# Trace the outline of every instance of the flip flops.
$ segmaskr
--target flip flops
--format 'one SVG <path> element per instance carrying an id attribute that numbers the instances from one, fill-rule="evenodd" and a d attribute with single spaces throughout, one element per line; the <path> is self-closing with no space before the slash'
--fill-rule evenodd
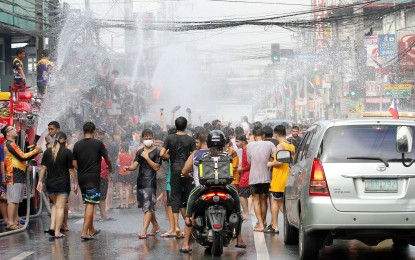
<path id="1" fill-rule="evenodd" d="M 138 237 L 140 239 L 146 239 L 149 237 L 147 235 L 139 234 Z"/>
<path id="2" fill-rule="evenodd" d="M 48 229 L 47 233 L 51 236 L 54 237 L 55 235 L 55 230 L 51 229 Z"/>
<path id="3" fill-rule="evenodd" d="M 153 231 L 147 234 L 147 236 L 153 236 L 157 235 L 160 231 L 160 226 L 157 231 Z"/>
<path id="4" fill-rule="evenodd" d="M 165 233 L 161 235 L 160 236 L 160 237 L 165 238 L 174 238 L 177 236 L 175 234 L 171 234 L 166 232 L 167 233 Z"/>
<path id="5" fill-rule="evenodd" d="M 184 233 L 180 231 L 176 231 L 176 239 L 183 239 L 184 237 Z"/>
<path id="6" fill-rule="evenodd" d="M 81 236 L 81 238 L 83 241 L 94 240 L 94 237 L 90 236 L 89 237 L 87 236 Z"/>
<path id="7" fill-rule="evenodd" d="M 8 225 L 6 228 L 6 230 L 15 230 L 20 229 L 20 226 L 17 224 L 11 224 L 13 225 Z"/>
<path id="8" fill-rule="evenodd" d="M 62 239 L 66 236 L 63 234 L 59 235 L 61 236 L 54 236 L 55 239 Z"/>
<path id="9" fill-rule="evenodd" d="M 248 247 L 244 244 L 236 244 L 235 247 L 245 249 Z"/>
<path id="10" fill-rule="evenodd" d="M 97 235 L 101 233 L 101 229 L 99 229 L 97 230 L 96 231 L 93 235 L 90 236 L 92 237 L 96 237 Z"/>
<path id="11" fill-rule="evenodd" d="M 279 231 L 273 228 L 272 225 L 269 225 L 264 232 L 265 233 L 275 234 L 279 234 Z"/>
<path id="12" fill-rule="evenodd" d="M 179 252 L 184 253 L 188 253 L 192 252 L 192 249 L 191 248 L 183 249 L 185 248 L 181 248 L 180 247 Z"/>

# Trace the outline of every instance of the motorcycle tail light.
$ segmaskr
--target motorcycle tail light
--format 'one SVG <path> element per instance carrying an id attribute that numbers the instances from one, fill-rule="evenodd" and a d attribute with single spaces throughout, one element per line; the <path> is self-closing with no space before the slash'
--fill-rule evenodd
<path id="1" fill-rule="evenodd" d="M 228 198 L 228 194 L 224 192 L 209 192 L 205 194 L 201 197 L 201 198 L 206 201 L 211 199 L 216 196 L 217 196 L 221 199 L 223 200 L 227 200 Z"/>
<path id="2" fill-rule="evenodd" d="M 228 193 L 222 192 L 217 192 L 217 197 L 218 195 L 221 199 L 226 200 L 228 199 L 227 194 Z"/>
<path id="3" fill-rule="evenodd" d="M 213 227 L 214 229 L 218 229 L 222 228 L 222 225 L 220 224 L 214 224 Z"/>
<path id="4" fill-rule="evenodd" d="M 202 197 L 203 200 L 207 200 L 206 201 L 211 199 L 216 195 L 215 192 L 211 192 L 207 193 L 204 195 Z"/>

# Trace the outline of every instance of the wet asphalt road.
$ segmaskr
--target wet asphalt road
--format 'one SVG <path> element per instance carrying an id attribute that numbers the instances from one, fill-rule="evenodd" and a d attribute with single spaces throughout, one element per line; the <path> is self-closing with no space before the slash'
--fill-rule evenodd
<path id="1" fill-rule="evenodd" d="M 49 226 L 49 217 L 45 214 L 38 218 L 31 220 L 28 230 L 21 233 L 0 238 L 0 259 L 37 259 L 158 259 L 212 259 L 211 255 L 205 254 L 203 247 L 193 243 L 193 251 L 192 255 L 179 253 L 183 241 L 172 238 L 151 237 L 145 240 L 138 240 L 137 235 L 142 224 L 142 210 L 135 209 L 115 210 L 109 212 L 111 216 L 117 218 L 117 221 L 103 222 L 96 222 L 96 228 L 102 229 L 102 233 L 95 240 L 82 242 L 80 236 L 83 220 L 79 218 L 69 219 L 69 231 L 65 239 L 53 239 L 43 232 Z M 278 235 L 272 235 L 252 232 L 252 220 L 246 220 L 243 225 L 243 237 L 248 247 L 245 251 L 234 247 L 235 242 L 231 243 L 229 247 L 224 249 L 223 259 L 298 259 L 298 246 L 284 246 L 282 232 Z M 320 253 L 320 259 L 403 259 L 415 259 L 415 247 L 394 247 L 389 239 L 375 247 L 369 247 L 357 241 L 335 241 L 333 246 L 324 248 Z M 162 208 L 158 213 L 158 221 L 162 227 L 161 232 L 166 231 L 168 224 Z M 0 232 L 5 230 L 1 227 Z"/>

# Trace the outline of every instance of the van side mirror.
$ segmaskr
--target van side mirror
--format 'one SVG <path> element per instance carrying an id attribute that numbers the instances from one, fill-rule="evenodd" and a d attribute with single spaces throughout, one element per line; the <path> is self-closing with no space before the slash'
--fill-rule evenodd
<path id="1" fill-rule="evenodd" d="M 398 126 L 397 130 L 396 141 L 396 146 L 397 152 L 402 153 L 409 153 L 412 151 L 413 139 L 413 135 L 412 130 L 410 127 L 406 126 Z"/>
<path id="2" fill-rule="evenodd" d="M 290 163 L 292 158 L 291 156 L 291 152 L 287 150 L 281 150 L 277 152 L 276 159 L 278 162 L 285 163 Z"/>

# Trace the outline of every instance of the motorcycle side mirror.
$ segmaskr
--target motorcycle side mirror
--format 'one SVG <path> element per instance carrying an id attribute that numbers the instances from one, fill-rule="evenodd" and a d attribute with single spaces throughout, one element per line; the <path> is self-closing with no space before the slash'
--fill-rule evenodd
<path id="1" fill-rule="evenodd" d="M 276 158 L 278 162 L 285 163 L 290 163 L 291 161 L 291 152 L 287 150 L 281 150 L 277 152 Z"/>
<path id="2" fill-rule="evenodd" d="M 402 153 L 410 153 L 412 150 L 413 141 L 413 137 L 412 128 L 411 128 L 407 126 L 399 126 L 397 129 L 396 142 L 396 146 L 397 152 Z"/>

